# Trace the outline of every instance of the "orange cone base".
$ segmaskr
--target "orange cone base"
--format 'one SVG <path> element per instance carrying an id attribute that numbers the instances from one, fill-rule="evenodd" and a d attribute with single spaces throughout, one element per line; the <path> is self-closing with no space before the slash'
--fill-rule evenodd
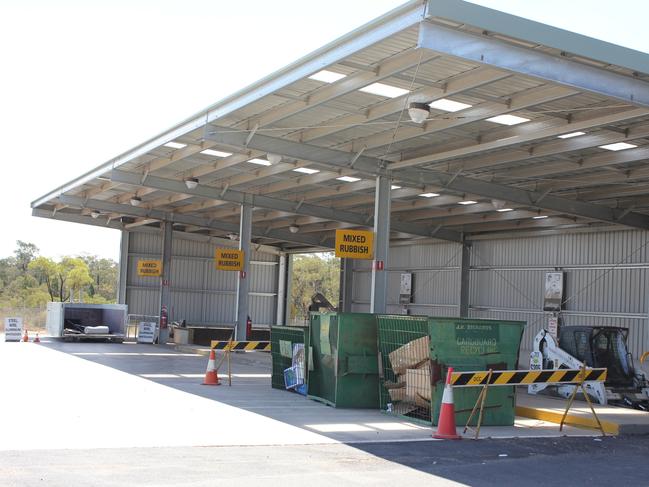
<path id="1" fill-rule="evenodd" d="M 446 435 L 437 433 L 433 435 L 433 438 L 438 439 L 458 440 L 460 440 L 463 438 L 462 437 L 456 434 L 452 435 Z"/>
<path id="2" fill-rule="evenodd" d="M 204 381 L 201 385 L 211 385 L 213 386 L 220 385 L 220 382 L 217 374 L 213 371 L 209 372 L 207 372 Z"/>

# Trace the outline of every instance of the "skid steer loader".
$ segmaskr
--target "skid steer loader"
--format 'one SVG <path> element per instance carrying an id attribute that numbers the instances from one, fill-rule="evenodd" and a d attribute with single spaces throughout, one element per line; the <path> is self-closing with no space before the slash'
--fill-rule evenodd
<path id="1" fill-rule="evenodd" d="M 540 331 L 535 337 L 530 359 L 530 369 L 555 370 L 561 368 L 577 369 L 583 366 L 594 368 L 608 368 L 607 382 L 584 382 L 587 393 L 601 405 L 609 404 L 649 411 L 649 383 L 643 373 L 634 370 L 632 357 L 626 346 L 628 329 L 619 327 L 577 326 L 562 326 L 560 330 L 558 342 L 547 330 Z M 544 390 L 555 393 L 566 398 L 570 396 L 576 386 L 570 385 L 530 384 L 527 389 L 530 394 L 536 394 Z"/>

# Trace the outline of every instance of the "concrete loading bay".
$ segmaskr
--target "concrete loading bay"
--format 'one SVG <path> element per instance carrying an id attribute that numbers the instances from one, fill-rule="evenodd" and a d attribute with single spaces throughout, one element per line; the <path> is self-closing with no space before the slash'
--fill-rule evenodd
<path id="1" fill-rule="evenodd" d="M 455 0 L 412 1 L 215 105 L 170 130 L 32 202 L 34 216 L 113 228 L 123 233 L 119 300 L 134 314 L 160 316 L 162 306 L 202 328 L 234 324 L 237 338 L 244 338 L 248 316 L 258 325 L 285 324 L 291 254 L 334 249 L 334 229 L 373 230 L 372 260 L 342 259 L 340 310 L 348 312 L 399 313 L 526 321 L 520 357 L 530 356 L 534 337 L 556 317 L 565 325 L 622 325 L 629 330 L 629 348 L 636 358 L 649 349 L 646 300 L 642 291 L 649 282 L 647 194 L 649 178 L 646 168 L 649 108 L 648 55 Z M 276 425 L 282 438 L 301 437 L 304 445 L 381 439 L 385 444 L 373 450 L 392 460 L 418 448 L 479 449 L 493 441 L 447 446 L 429 440 L 430 429 L 408 424 L 394 425 L 377 411 L 360 413 L 329 409 L 255 382 L 267 378 L 245 376 L 268 374 L 268 364 L 256 358 L 257 363 L 234 363 L 239 375 L 231 392 L 222 387 L 207 391 L 192 383 L 190 397 L 213 394 L 211 408 L 241 398 L 242 409 L 249 391 L 280 402 L 276 410 L 253 400 L 264 423 L 255 423 L 264 434 Z M 145 374 L 168 375 L 136 378 L 177 388 L 203 373 L 205 357 L 190 372 L 176 363 L 202 359 L 170 350 L 170 356 L 126 355 Z M 110 359 L 109 367 L 122 367 L 108 355 L 137 345 L 117 345 L 109 353 L 96 344 L 72 344 L 55 353 L 46 346 L 38 350 L 28 344 L 24 355 L 54 353 L 83 365 Z M 608 445 L 624 445 L 632 459 L 638 440 L 584 439 L 562 442 L 597 459 Z M 553 313 L 545 310 L 543 275 L 551 270 L 566 275 L 566 289 Z M 200 421 L 204 428 L 222 424 L 199 414 L 174 414 L 150 404 L 145 407 L 160 424 Z M 486 436 L 556 435 L 556 426 L 518 420 L 514 431 L 483 431 Z M 215 273 L 212 258 L 215 246 L 241 250 L 236 272 Z M 415 275 L 411 300 L 401 303 L 397 278 L 404 271 Z M 160 277 L 137 276 L 139 259 L 159 259 Z M 554 456 L 563 446 L 543 450 L 544 440 L 534 439 L 535 451 Z M 590 483 L 597 481 L 597 462 L 592 463 Z M 391 440 L 427 440 L 389 446 Z M 160 359 L 152 371 L 143 364 Z M 531 445 L 520 439 L 505 445 Z M 420 449 L 417 458 L 433 458 Z M 570 434 L 591 434 L 582 430 L 568 430 Z M 616 478 L 630 479 L 638 470 Z M 637 412 L 621 409 L 621 417 Z M 294 414 L 282 416 L 288 406 Z"/>
<path id="2" fill-rule="evenodd" d="M 506 485 L 515 478 L 517 485 L 582 485 L 605 485 L 600 481 L 614 474 L 641 483 L 645 473 L 639 466 L 647 451 L 644 437 L 601 437 L 598 432 L 567 427 L 559 438 L 556 424 L 520 418 L 513 427 L 483 427 L 484 440 L 440 441 L 431 439 L 431 428 L 399 420 L 374 410 L 334 409 L 301 396 L 269 388 L 269 355 L 259 352 L 233 354 L 233 386 L 202 387 L 206 356 L 176 351 L 174 347 L 136 344 L 67 343 L 45 339 L 41 344 L 0 342 L 0 366 L 21 372 L 4 375 L 3 390 L 12 400 L 1 403 L 4 416 L 19 413 L 16 421 L 6 422 L 0 442 L 0 468 L 3 472 L 3 485 L 304 485 L 329 485 L 332 481 L 347 485 Z M 552 462 L 556 475 L 546 470 L 547 462 Z M 48 397 L 47 409 L 43 407 L 42 397 Z M 619 459 L 611 463 L 612 453 Z"/>

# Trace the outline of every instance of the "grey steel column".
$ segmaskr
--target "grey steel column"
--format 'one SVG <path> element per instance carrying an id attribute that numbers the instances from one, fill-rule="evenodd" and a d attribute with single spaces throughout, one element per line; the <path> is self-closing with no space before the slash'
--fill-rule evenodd
<path id="1" fill-rule="evenodd" d="M 165 220 L 162 224 L 163 243 L 162 254 L 162 273 L 160 281 L 160 315 L 162 320 L 162 310 L 166 308 L 167 318 L 167 327 L 161 320 L 159 334 L 159 343 L 163 344 L 167 342 L 169 335 L 169 331 L 168 324 L 171 320 L 171 294 L 170 290 L 171 278 L 172 250 L 173 223 Z"/>
<path id="2" fill-rule="evenodd" d="M 236 324 L 235 337 L 238 340 L 246 340 L 246 322 L 249 315 L 249 308 L 250 254 L 250 246 L 252 223 L 252 206 L 245 204 L 241 205 L 239 241 L 239 249 L 243 251 L 244 257 L 243 270 L 239 275 L 237 290 Z M 255 317 L 251 316 L 254 324 Z"/>
<path id="3" fill-rule="evenodd" d="M 340 283 L 340 296 L 338 310 L 344 312 L 352 312 L 353 292 L 353 259 L 341 258 Z"/>
<path id="4" fill-rule="evenodd" d="M 469 313 L 469 302 L 470 280 L 470 256 L 471 244 L 466 241 L 462 243 L 461 271 L 460 290 L 460 305 L 459 309 L 460 317 L 468 317 Z"/>
<path id="5" fill-rule="evenodd" d="M 374 221 L 375 242 L 374 263 L 372 271 L 371 297 L 370 310 L 371 313 L 385 313 L 387 301 L 387 275 L 390 229 L 390 223 L 391 201 L 390 193 L 391 189 L 391 179 L 385 176 L 379 176 L 376 180 Z M 382 265 L 382 269 L 377 268 Z"/>
<path id="6" fill-rule="evenodd" d="M 287 254 L 280 254 L 279 258 L 278 273 L 278 283 L 277 302 L 276 325 L 283 325 L 284 323 L 285 308 L 286 302 L 286 282 Z"/>
<path id="7" fill-rule="evenodd" d="M 126 304 L 126 294 L 128 274 L 129 239 L 131 233 L 127 231 L 121 231 L 120 254 L 119 269 L 118 282 L 118 286 L 116 299 L 118 304 Z"/>

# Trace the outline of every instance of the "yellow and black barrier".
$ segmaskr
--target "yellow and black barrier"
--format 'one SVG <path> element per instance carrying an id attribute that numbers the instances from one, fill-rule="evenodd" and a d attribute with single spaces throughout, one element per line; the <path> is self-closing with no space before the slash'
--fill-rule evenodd
<path id="1" fill-rule="evenodd" d="M 511 386 L 543 383 L 552 384 L 575 384 L 574 390 L 570 396 L 567 406 L 561 420 L 559 428 L 561 432 L 578 390 L 581 390 L 588 405 L 603 436 L 605 436 L 605 431 L 588 396 L 584 383 L 588 381 L 605 381 L 607 376 L 607 368 L 589 368 L 583 367 L 579 369 L 537 370 L 474 371 L 460 372 L 452 372 L 450 382 L 451 387 L 482 387 L 480 393 L 464 428 L 464 434 L 469 428 L 469 424 L 474 415 L 479 411 L 476 427 L 476 440 L 479 435 L 488 388 L 492 386 Z"/>
<path id="2" fill-rule="evenodd" d="M 216 350 L 229 351 L 264 351 L 271 352 L 271 345 L 269 341 L 211 341 L 211 348 Z"/>
<path id="3" fill-rule="evenodd" d="M 454 387 L 471 387 L 489 385 L 489 386 L 524 385 L 543 383 L 554 384 L 576 384 L 589 381 L 605 381 L 607 377 L 607 368 L 596 368 L 594 369 L 569 369 L 547 370 L 519 370 L 487 371 L 453 372 L 451 376 L 451 385 Z"/>

